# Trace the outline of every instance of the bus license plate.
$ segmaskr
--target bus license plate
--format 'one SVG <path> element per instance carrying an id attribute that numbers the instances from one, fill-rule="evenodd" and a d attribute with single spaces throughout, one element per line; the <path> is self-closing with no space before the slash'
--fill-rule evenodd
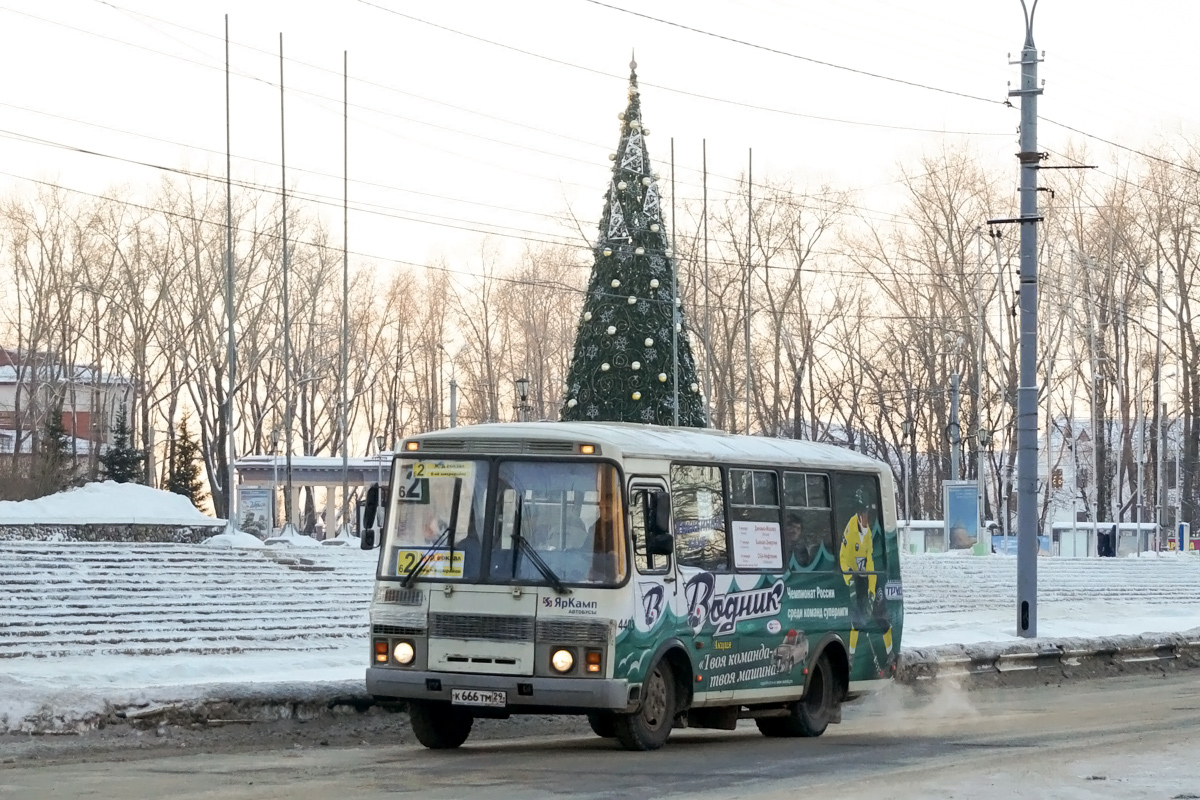
<path id="1" fill-rule="evenodd" d="M 503 691 L 492 691 L 465 689 L 452 689 L 452 704 L 459 705 L 464 705 L 498 707 L 505 707 L 507 702 L 507 693 Z"/>

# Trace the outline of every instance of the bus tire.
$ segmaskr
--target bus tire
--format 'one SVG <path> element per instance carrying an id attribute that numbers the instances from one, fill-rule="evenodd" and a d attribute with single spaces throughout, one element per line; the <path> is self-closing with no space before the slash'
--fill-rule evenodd
<path id="1" fill-rule="evenodd" d="M 588 722 L 591 728 L 596 735 L 602 738 L 614 738 L 616 735 L 614 725 L 614 716 L 611 712 L 597 711 L 587 713 Z"/>
<path id="2" fill-rule="evenodd" d="M 767 737 L 814 737 L 822 735 L 832 720 L 836 719 L 842 698 L 841 682 L 826 654 L 822 653 L 815 663 L 809 681 L 808 690 L 803 698 L 790 706 L 790 714 L 785 717 L 769 717 L 756 719 L 756 723 L 760 732 Z"/>
<path id="3" fill-rule="evenodd" d="M 417 740 L 426 747 L 432 749 L 452 749 L 461 746 L 467 739 L 472 729 L 474 718 L 470 713 L 444 702 L 412 700 L 409 703 L 409 715 L 412 728 Z"/>
<path id="4" fill-rule="evenodd" d="M 640 709 L 632 714 L 613 714 L 613 729 L 615 737 L 626 750 L 645 751 L 660 749 L 670 736 L 676 709 L 676 690 L 674 676 L 670 665 L 666 659 L 661 659 L 651 669 L 642 685 Z"/>

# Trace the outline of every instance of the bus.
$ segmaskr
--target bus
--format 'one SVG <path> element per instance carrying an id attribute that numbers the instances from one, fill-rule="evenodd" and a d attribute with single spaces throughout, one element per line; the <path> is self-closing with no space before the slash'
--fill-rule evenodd
<path id="1" fill-rule="evenodd" d="M 456 748 L 468 738 L 475 718 L 503 718 L 522 713 L 586 715 L 594 732 L 632 750 L 657 750 L 676 727 L 731 729 L 750 718 L 766 737 L 818 736 L 841 719 L 841 705 L 893 679 L 901 641 L 903 604 L 893 481 L 888 465 L 834 445 L 635 424 L 543 422 L 488 424 L 428 433 L 405 439 L 392 464 L 386 525 L 380 536 L 377 578 L 371 605 L 367 692 L 378 700 L 406 700 L 414 736 L 429 749 Z M 377 546 L 370 531 L 364 531 L 363 549 Z"/>

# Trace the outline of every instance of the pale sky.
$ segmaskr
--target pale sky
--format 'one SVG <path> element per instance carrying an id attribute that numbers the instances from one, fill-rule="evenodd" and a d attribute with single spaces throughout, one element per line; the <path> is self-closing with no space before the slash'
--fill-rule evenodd
<path id="1" fill-rule="evenodd" d="M 707 138 L 710 200 L 719 203 L 753 147 L 755 177 L 791 178 L 800 190 L 821 185 L 854 190 L 873 216 L 894 211 L 897 165 L 965 140 L 1016 180 L 1016 110 L 1000 104 L 1019 70 L 1007 62 L 1021 47 L 1024 31 L 1019 0 L 657 0 L 604 0 L 606 4 L 805 57 L 994 101 L 990 103 L 860 75 L 669 26 L 586 0 L 437 1 L 367 0 L 213 2 L 209 0 L 1 0 L 0 186 L 29 194 L 31 177 L 93 193 L 124 183 L 139 193 L 159 180 L 160 171 L 125 159 L 225 176 L 224 17 L 230 15 L 232 70 L 232 145 L 235 176 L 277 192 L 280 178 L 279 33 L 284 37 L 289 185 L 299 194 L 323 198 L 322 212 L 340 245 L 342 224 L 342 52 L 350 51 L 350 250 L 355 258 L 423 263 L 440 255 L 467 267 L 485 232 L 512 254 L 528 240 L 580 242 L 563 216 L 570 208 L 594 237 L 623 109 L 631 48 L 635 47 L 651 156 L 666 183 L 671 137 L 675 139 L 679 198 L 699 197 L 701 140 Z M 1179 0 L 1042 0 L 1034 27 L 1045 85 L 1041 116 L 1138 149 L 1197 129 L 1194 78 L 1200 74 L 1200 4 Z M 1058 150 L 1084 137 L 1042 120 L 1040 149 Z M 31 143 L 23 136 L 96 151 L 116 159 Z"/>

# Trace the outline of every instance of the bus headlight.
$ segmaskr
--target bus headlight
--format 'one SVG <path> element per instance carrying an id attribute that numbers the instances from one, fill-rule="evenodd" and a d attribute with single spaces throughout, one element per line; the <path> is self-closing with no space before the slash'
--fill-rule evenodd
<path id="1" fill-rule="evenodd" d="M 394 646 L 393 655 L 397 662 L 403 665 L 408 665 L 414 660 L 415 652 L 413 645 L 406 641 L 401 641 Z"/>
<path id="2" fill-rule="evenodd" d="M 564 649 L 559 649 L 554 652 L 551 657 L 551 664 L 554 669 L 562 674 L 570 671 L 574 664 L 574 656 L 571 651 Z"/>

